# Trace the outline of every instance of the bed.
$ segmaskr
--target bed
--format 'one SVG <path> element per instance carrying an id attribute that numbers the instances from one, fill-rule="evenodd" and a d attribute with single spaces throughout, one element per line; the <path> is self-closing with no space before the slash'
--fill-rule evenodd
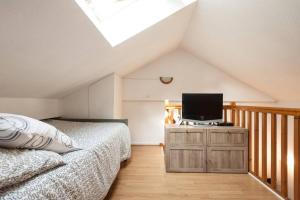
<path id="1" fill-rule="evenodd" d="M 131 152 L 130 134 L 127 125 L 119 122 L 115 123 L 105 122 L 100 123 L 94 122 L 75 122 L 60 120 L 47 120 L 46 122 L 56 127 L 67 134 L 81 146 L 82 150 L 80 150 L 64 154 L 63 159 L 66 164 L 41 174 L 19 184 L 0 190 L 0 200 L 21 199 L 27 199 L 31 200 L 41 199 L 45 200 L 49 199 L 92 199 L 104 199 L 116 177 L 119 171 L 121 162 L 130 158 Z"/>

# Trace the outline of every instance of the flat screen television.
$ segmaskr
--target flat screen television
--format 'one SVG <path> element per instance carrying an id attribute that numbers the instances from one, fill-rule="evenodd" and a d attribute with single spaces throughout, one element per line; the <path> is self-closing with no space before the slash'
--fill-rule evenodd
<path id="1" fill-rule="evenodd" d="M 182 96 L 182 118 L 185 120 L 207 121 L 220 121 L 223 117 L 223 94 L 219 93 L 212 94 L 210 93 L 183 93 Z"/>

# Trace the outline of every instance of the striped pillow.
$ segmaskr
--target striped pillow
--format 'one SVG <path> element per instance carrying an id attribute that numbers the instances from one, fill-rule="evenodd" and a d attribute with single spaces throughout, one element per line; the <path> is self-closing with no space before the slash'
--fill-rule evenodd
<path id="1" fill-rule="evenodd" d="M 53 151 L 59 153 L 64 153 L 72 151 L 79 149 L 76 143 L 69 137 L 65 134 L 60 131 L 53 126 L 35 119 L 19 115 L 0 113 L 0 147 L 11 148 L 41 149 Z"/>

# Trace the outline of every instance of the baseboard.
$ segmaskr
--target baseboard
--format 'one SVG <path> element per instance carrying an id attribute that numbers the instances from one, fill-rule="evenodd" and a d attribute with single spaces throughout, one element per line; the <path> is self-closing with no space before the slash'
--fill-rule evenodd
<path id="1" fill-rule="evenodd" d="M 130 145 L 135 146 L 159 146 L 162 144 L 160 143 L 133 143 Z"/>
<path id="2" fill-rule="evenodd" d="M 161 146 L 158 144 L 131 144 L 131 146 Z"/>

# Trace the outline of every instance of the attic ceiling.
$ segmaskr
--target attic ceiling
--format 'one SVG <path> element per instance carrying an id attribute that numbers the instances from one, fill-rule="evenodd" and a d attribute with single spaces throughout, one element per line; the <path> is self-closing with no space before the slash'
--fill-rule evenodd
<path id="1" fill-rule="evenodd" d="M 13 0 L 7 1 L 0 1 L 0 65 L 1 69 L 0 78 L 0 96 L 5 97 L 48 97 L 55 98 L 64 96 L 84 85 L 97 80 L 113 72 L 116 72 L 122 75 L 132 71 L 141 66 L 177 48 L 184 34 L 191 16 L 195 3 L 192 4 L 178 11 L 172 15 L 113 48 L 101 34 L 76 3 L 72 0 L 61 1 L 61 0 L 42 1 L 38 0 L 27 0 L 25 1 Z"/>
<path id="2" fill-rule="evenodd" d="M 182 43 L 183 48 L 209 63 L 217 67 L 238 79 L 271 96 L 275 99 L 281 101 L 300 101 L 300 0 L 228 0 L 224 1 L 218 0 L 199 0 L 188 29 Z"/>
<path id="3" fill-rule="evenodd" d="M 180 47 L 220 69 L 235 78 L 263 92 L 280 101 L 300 101 L 300 26 L 300 0 L 225 0 L 198 0 L 197 4 L 193 3 L 113 48 L 73 0 L 62 1 L 58 0 L 45 1 L 35 0 L 20 1 L 16 0 L 9 1 L 0 1 L 0 97 L 45 97 L 58 98 L 66 95 L 82 86 L 95 81 L 113 72 L 123 75 L 127 74 L 167 53 Z"/>
<path id="4" fill-rule="evenodd" d="M 123 42 L 134 36 L 138 33 L 143 31 L 160 21 L 173 14 L 179 10 L 195 2 L 197 0 L 126 0 L 76 0 L 76 2 L 93 23 L 96 27 L 113 47 L 114 47 Z"/>

